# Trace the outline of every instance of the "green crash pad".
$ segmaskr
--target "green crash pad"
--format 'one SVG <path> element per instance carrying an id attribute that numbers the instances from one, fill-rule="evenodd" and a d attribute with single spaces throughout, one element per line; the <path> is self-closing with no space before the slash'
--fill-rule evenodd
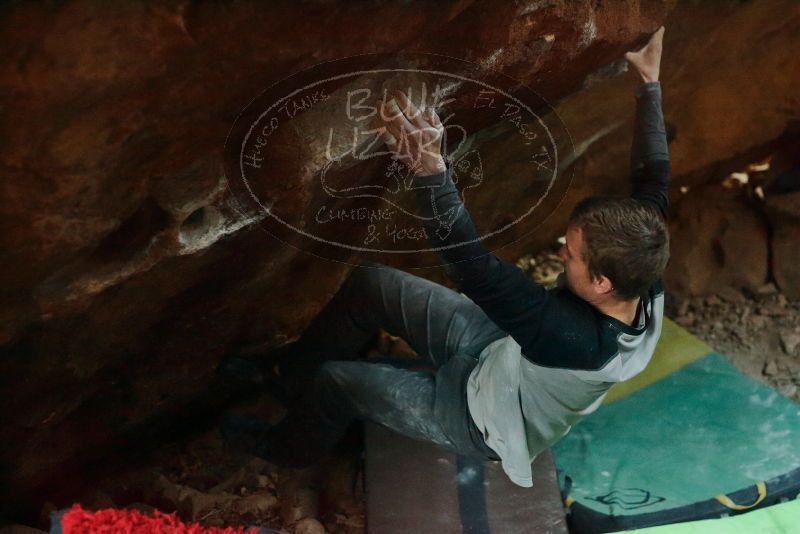
<path id="1" fill-rule="evenodd" d="M 711 352 L 698 358 L 698 353 L 706 346 L 672 323 L 680 336 L 667 337 L 654 366 L 643 373 L 645 379 L 576 425 L 569 434 L 553 447 L 573 532 L 606 532 L 734 514 L 797 497 L 800 484 L 800 406 L 768 387 L 744 376 L 721 355 Z M 686 364 L 674 371 L 675 360 Z M 671 361 L 668 356 L 676 352 L 682 354 Z"/>
<path id="2" fill-rule="evenodd" d="M 737 516 L 689 522 L 625 531 L 630 534 L 784 534 L 790 534 L 800 531 L 800 500 L 794 500 L 782 504 L 778 504 Z"/>

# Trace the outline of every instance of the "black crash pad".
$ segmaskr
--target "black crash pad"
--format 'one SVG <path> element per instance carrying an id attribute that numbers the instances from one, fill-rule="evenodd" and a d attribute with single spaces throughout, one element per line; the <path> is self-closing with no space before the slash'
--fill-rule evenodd
<path id="1" fill-rule="evenodd" d="M 366 451 L 367 533 L 372 534 L 393 534 L 405 532 L 447 534 L 454 533 L 483 534 L 493 533 L 512 534 L 516 533 L 567 534 L 566 520 L 552 455 L 549 450 L 539 455 L 533 463 L 534 488 L 523 488 L 512 483 L 502 470 L 499 462 L 482 462 L 459 457 L 435 445 L 401 436 L 379 425 L 366 424 Z"/>

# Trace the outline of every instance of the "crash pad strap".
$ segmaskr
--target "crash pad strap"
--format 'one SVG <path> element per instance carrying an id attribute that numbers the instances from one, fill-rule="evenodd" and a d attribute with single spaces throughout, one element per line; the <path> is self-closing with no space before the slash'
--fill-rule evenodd
<path id="1" fill-rule="evenodd" d="M 566 520 L 551 453 L 546 451 L 538 456 L 533 464 L 534 488 L 524 488 L 513 484 L 503 472 L 499 462 L 486 462 L 457 456 L 432 444 L 407 438 L 377 425 L 366 424 L 366 452 L 367 532 L 371 534 L 406 532 L 466 533 L 475 534 L 504 533 L 520 533 L 567 534 Z"/>

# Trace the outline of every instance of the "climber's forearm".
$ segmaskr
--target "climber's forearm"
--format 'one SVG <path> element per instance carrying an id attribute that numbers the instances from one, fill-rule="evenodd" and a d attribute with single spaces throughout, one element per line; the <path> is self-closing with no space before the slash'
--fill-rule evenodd
<path id="1" fill-rule="evenodd" d="M 631 152 L 631 177 L 633 184 L 633 197 L 652 203 L 666 216 L 668 205 L 669 158 L 665 123 L 661 105 L 661 86 L 659 82 L 644 82 L 636 91 L 636 111 L 633 142 Z"/>
<path id="2" fill-rule="evenodd" d="M 463 293 L 479 306 L 494 323 L 513 338 L 520 346 L 529 347 L 538 334 L 547 299 L 547 292 L 520 268 L 488 251 L 483 245 L 471 218 L 453 181 L 453 169 L 450 163 L 445 171 L 431 175 L 421 175 L 414 178 L 418 207 L 430 244 L 442 260 L 444 271 Z"/>
<path id="3" fill-rule="evenodd" d="M 633 172 L 640 168 L 645 162 L 657 160 L 669 160 L 665 123 L 661 104 L 662 94 L 660 82 L 655 81 L 641 84 L 636 91 L 636 108 L 633 143 L 631 157 L 631 171 Z"/>
<path id="4" fill-rule="evenodd" d="M 452 180 L 453 167 L 447 164 L 445 171 L 429 175 L 415 176 L 414 185 L 419 213 L 422 218 L 426 234 L 431 245 L 437 252 L 443 263 L 452 265 L 448 272 L 456 278 L 456 282 L 470 278 L 477 278 L 486 276 L 487 252 L 479 240 L 479 236 Z"/>

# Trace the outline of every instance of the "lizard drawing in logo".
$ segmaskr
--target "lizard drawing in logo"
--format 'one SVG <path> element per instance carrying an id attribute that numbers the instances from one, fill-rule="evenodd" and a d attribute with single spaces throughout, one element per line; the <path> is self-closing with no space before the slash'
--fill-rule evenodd
<path id="1" fill-rule="evenodd" d="M 430 218 L 422 217 L 404 207 L 399 199 L 404 195 L 421 187 L 413 185 L 413 173 L 407 166 L 395 159 L 390 160 L 385 167 L 380 183 L 375 183 L 345 187 L 336 187 L 328 177 L 332 169 L 349 157 L 361 160 L 390 156 L 393 152 L 387 151 L 370 152 L 369 148 L 381 137 L 388 144 L 396 142 L 385 135 L 386 131 L 384 127 L 378 126 L 374 129 L 362 133 L 375 135 L 367 147 L 359 152 L 354 146 L 342 155 L 330 159 L 319 174 L 321 187 L 329 197 L 346 199 L 361 198 L 372 198 L 379 199 L 402 213 L 419 221 L 421 226 L 423 221 Z M 480 185 L 484 178 L 483 162 L 477 149 L 469 150 L 459 155 L 459 152 L 467 142 L 467 132 L 461 125 L 450 124 L 443 127 L 444 147 L 448 129 L 457 130 L 460 138 L 452 156 L 444 156 L 453 167 L 452 181 L 459 186 L 462 202 L 466 202 L 465 192 Z M 437 235 L 442 239 L 446 238 L 452 230 L 452 225 L 458 216 L 459 210 L 451 209 L 444 213 L 437 213 L 435 209 L 435 197 L 437 186 L 429 187 L 429 198 L 434 211 L 433 219 L 438 222 Z"/>

